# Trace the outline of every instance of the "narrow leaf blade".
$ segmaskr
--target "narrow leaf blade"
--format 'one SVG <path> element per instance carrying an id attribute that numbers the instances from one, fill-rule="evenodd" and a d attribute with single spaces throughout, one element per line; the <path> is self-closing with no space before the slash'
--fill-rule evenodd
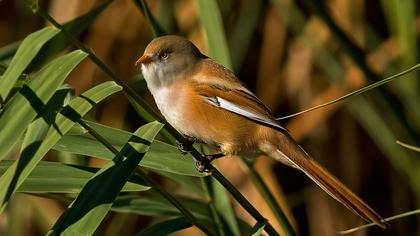
<path id="1" fill-rule="evenodd" d="M 123 148 L 113 160 L 98 172 L 87 183 L 71 206 L 56 223 L 49 233 L 53 235 L 59 234 L 80 235 L 92 235 L 110 209 L 113 202 L 132 173 L 148 150 L 152 141 L 164 124 L 157 122 L 152 122 L 139 128 L 133 135 Z"/>
<path id="2" fill-rule="evenodd" d="M 140 164 L 142 166 L 155 170 L 182 175 L 193 176 L 204 176 L 195 169 L 193 158 L 189 155 L 183 156 L 176 147 L 167 144 L 156 140 L 154 140 L 150 150 L 145 156 Z M 79 132 L 77 133 L 70 133 L 62 138 L 54 147 L 55 150 L 69 152 L 75 154 L 90 156 L 111 160 L 114 155 L 104 146 L 98 141 L 88 134 Z M 109 127 L 89 121 L 84 121 L 97 132 L 99 133 L 118 150 L 120 150 L 124 144 L 130 137 L 131 133 L 126 131 Z"/>
<path id="3" fill-rule="evenodd" d="M 138 6 L 144 15 L 148 20 L 151 26 L 152 30 L 153 33 L 155 37 L 166 35 L 165 31 L 163 29 L 159 23 L 153 15 L 150 10 L 145 0 L 135 0 L 136 5 Z"/>
<path id="4" fill-rule="evenodd" d="M 165 236 L 180 230 L 188 228 L 192 226 L 185 217 L 178 217 L 180 218 L 176 218 L 168 220 L 155 224 L 148 228 L 136 234 L 136 236 L 146 236 L 150 235 L 159 236 Z"/>
<path id="5" fill-rule="evenodd" d="M 158 195 L 151 194 L 151 196 L 121 196 L 116 199 L 113 204 L 112 209 L 113 211 L 118 212 L 130 213 L 149 216 L 180 216 L 181 214 L 179 210 L 173 205 L 165 199 Z M 180 203 L 184 206 L 191 211 L 191 212 L 197 219 L 205 221 L 212 221 L 211 214 L 210 210 L 208 206 L 208 202 L 202 199 L 198 200 L 174 194 L 175 196 Z"/>
<path id="6" fill-rule="evenodd" d="M 15 170 L 18 166 L 16 161 L 0 178 L 1 186 L 9 186 L 13 184 L 13 191 L 10 192 L 8 187 L 0 188 L 0 200 L 2 201 L 1 210 L 3 210 L 5 205 L 13 192 L 20 187 L 20 186 L 36 166 L 43 157 L 61 137 L 63 135 L 70 130 L 74 123 L 90 110 L 94 105 L 112 94 L 121 90 L 121 87 L 114 82 L 105 82 L 87 91 L 80 96 L 71 100 L 69 104 L 58 114 L 53 125 L 49 128 L 48 133 L 40 145 L 35 151 L 31 152 L 27 162 L 19 164 L 19 175 L 16 183 L 11 183 L 10 175 L 15 174 Z"/>
<path id="7" fill-rule="evenodd" d="M 67 47 L 71 44 L 69 39 L 62 33 L 60 33 L 47 42 L 35 58 L 29 65 L 28 70 L 31 71 L 41 66 L 53 57 L 57 55 L 59 52 Z M 112 1 L 112 0 L 105 1 L 97 7 L 91 10 L 85 14 L 78 17 L 64 24 L 63 28 L 72 35 L 77 36 L 83 33 L 87 29 L 91 26 L 94 21 L 106 8 Z"/>
<path id="8" fill-rule="evenodd" d="M 200 0 L 196 0 L 197 5 L 198 7 L 200 20 L 206 33 L 208 49 L 209 56 L 216 60 L 223 65 L 232 70 L 232 65 L 227 44 L 225 33 L 223 27 L 221 14 L 218 5 L 217 1 Z"/>
<path id="9" fill-rule="evenodd" d="M 230 203 L 227 193 L 223 186 L 213 178 L 209 179 L 211 186 L 211 196 L 213 200 L 216 210 L 221 218 L 223 219 L 230 231 L 231 232 L 235 235 L 240 235 L 240 232 L 232 206 Z"/>
<path id="10" fill-rule="evenodd" d="M 17 192 L 30 193 L 79 193 L 82 188 L 86 183 L 94 174 L 97 169 L 82 167 L 84 166 L 78 166 L 68 165 L 57 162 L 40 161 L 18 189 Z M 151 188 L 150 187 L 134 183 L 129 182 L 122 188 L 122 192 L 145 191 Z M 15 162 L 13 161 L 6 160 L 0 162 L 0 175 L 3 175 L 8 168 Z"/>
<path id="11" fill-rule="evenodd" d="M 49 129 L 53 123 L 55 117 L 69 92 L 69 88 L 63 87 L 55 93 L 42 111 L 37 119 L 29 125 L 24 138 L 20 158 L 11 165 L 0 178 L 0 186 L 4 186 L 0 191 L 0 212 L 3 210 L 9 199 L 12 195 L 28 176 L 31 170 L 32 158 L 41 146 L 43 141 L 46 137 Z"/>
<path id="12" fill-rule="evenodd" d="M 264 221 L 262 222 L 257 222 L 253 228 L 252 227 L 252 232 L 251 236 L 259 236 L 261 235 L 263 230 L 267 223 L 268 222 Z"/>
<path id="13" fill-rule="evenodd" d="M 87 56 L 87 54 L 79 50 L 73 52 L 58 58 L 46 66 L 25 85 L 11 100 L 0 115 L 0 127 L 2 127 L 2 132 L 0 132 L 0 143 L 2 144 L 2 148 L 0 148 L 0 160 L 5 158 L 6 154 L 11 150 L 28 125 L 44 107 L 44 106 L 71 71 L 74 69 L 77 64 Z"/>
<path id="14" fill-rule="evenodd" d="M 19 77 L 19 76 L 36 55 L 45 43 L 60 32 L 60 30 L 56 28 L 52 27 L 47 27 L 42 29 L 31 34 L 24 39 L 17 51 L 10 64 L 0 80 L 0 100 L 5 100 L 13 86 Z"/>

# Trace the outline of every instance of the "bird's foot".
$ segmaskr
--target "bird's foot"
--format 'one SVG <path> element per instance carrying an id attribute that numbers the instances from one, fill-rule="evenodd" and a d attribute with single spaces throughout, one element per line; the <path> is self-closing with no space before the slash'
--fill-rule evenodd
<path id="1" fill-rule="evenodd" d="M 184 155 L 185 155 L 191 152 L 193 147 L 193 145 L 196 140 L 194 138 L 186 136 L 185 138 L 186 139 L 182 141 L 176 140 L 176 142 L 178 146 L 179 151 Z"/>
<path id="2" fill-rule="evenodd" d="M 224 156 L 224 154 L 222 153 L 216 153 L 218 154 L 205 155 L 201 156 L 203 157 L 202 160 L 197 160 L 195 164 L 197 170 L 201 173 L 205 172 L 209 172 L 210 170 L 209 166 L 211 162 L 212 161 L 219 158 Z"/>
<path id="3" fill-rule="evenodd" d="M 210 171 L 209 166 L 210 162 L 206 161 L 198 161 L 198 159 L 195 163 L 195 168 L 196 166 L 197 171 L 201 173 L 208 172 Z"/>

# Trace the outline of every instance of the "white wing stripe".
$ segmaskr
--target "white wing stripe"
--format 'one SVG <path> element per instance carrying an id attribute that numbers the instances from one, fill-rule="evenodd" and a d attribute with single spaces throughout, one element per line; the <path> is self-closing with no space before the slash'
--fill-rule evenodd
<path id="1" fill-rule="evenodd" d="M 282 130 L 287 131 L 287 130 L 274 121 L 269 119 L 266 118 L 268 117 L 262 116 L 262 115 L 250 110 L 238 105 L 219 97 L 205 97 L 206 101 L 211 104 L 224 109 L 226 110 L 245 117 L 252 120 L 266 124 L 270 126 L 273 126 Z"/>

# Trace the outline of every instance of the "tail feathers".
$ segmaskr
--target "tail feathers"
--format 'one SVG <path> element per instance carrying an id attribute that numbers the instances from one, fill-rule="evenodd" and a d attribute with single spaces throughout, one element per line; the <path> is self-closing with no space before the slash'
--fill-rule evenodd
<path id="1" fill-rule="evenodd" d="M 356 214 L 363 218 L 366 221 L 374 223 L 383 228 L 386 228 L 386 224 L 383 220 L 367 203 L 362 200 L 343 184 L 319 165 L 315 161 L 308 159 L 308 165 L 305 167 L 300 167 L 300 169 L 314 181 L 318 185 L 331 196 L 341 203 Z"/>
<path id="2" fill-rule="evenodd" d="M 287 145 L 280 145 L 283 146 L 280 151 L 279 147 L 267 153 L 275 159 L 284 163 L 288 163 L 301 170 L 326 192 L 339 202 L 368 222 L 374 223 L 383 228 L 386 228 L 387 224 L 371 207 L 357 196 L 349 189 L 331 174 L 328 172 L 308 156 L 305 151 L 292 140 L 289 140 Z M 285 143 L 283 138 L 283 144 Z"/>

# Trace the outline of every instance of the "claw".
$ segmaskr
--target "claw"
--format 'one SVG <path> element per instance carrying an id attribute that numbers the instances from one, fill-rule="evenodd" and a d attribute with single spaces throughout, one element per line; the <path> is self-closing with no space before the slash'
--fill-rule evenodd
<path id="1" fill-rule="evenodd" d="M 195 166 L 197 170 L 198 171 L 201 173 L 209 171 L 208 170 L 207 165 L 211 162 L 207 162 L 197 161 L 195 162 Z"/>
<path id="2" fill-rule="evenodd" d="M 209 164 L 214 160 L 224 156 L 224 154 L 223 153 L 219 153 L 217 154 L 205 155 L 201 156 L 203 157 L 201 161 L 200 160 L 196 160 L 195 165 L 197 170 L 201 173 L 205 172 L 209 172 Z M 182 141 L 176 140 L 177 145 L 180 152 L 184 155 L 185 155 L 191 152 L 193 147 L 194 142 L 197 141 L 195 138 L 187 136 L 184 137 L 186 138 Z"/>
<path id="3" fill-rule="evenodd" d="M 191 152 L 193 143 L 188 141 L 184 142 L 183 142 L 176 140 L 176 142 L 178 146 L 179 151 L 184 155 L 189 154 L 187 153 Z"/>
<path id="4" fill-rule="evenodd" d="M 195 164 L 197 170 L 201 173 L 205 172 L 209 172 L 211 170 L 208 168 L 208 164 L 209 166 L 211 162 L 212 161 L 219 158 L 224 156 L 224 154 L 220 153 L 216 154 L 208 155 L 203 155 L 203 157 L 204 161 L 197 160 Z"/>
<path id="5" fill-rule="evenodd" d="M 216 153 L 218 154 L 204 155 L 203 156 L 204 158 L 210 162 L 214 160 L 222 157 L 225 156 L 223 153 Z"/>

